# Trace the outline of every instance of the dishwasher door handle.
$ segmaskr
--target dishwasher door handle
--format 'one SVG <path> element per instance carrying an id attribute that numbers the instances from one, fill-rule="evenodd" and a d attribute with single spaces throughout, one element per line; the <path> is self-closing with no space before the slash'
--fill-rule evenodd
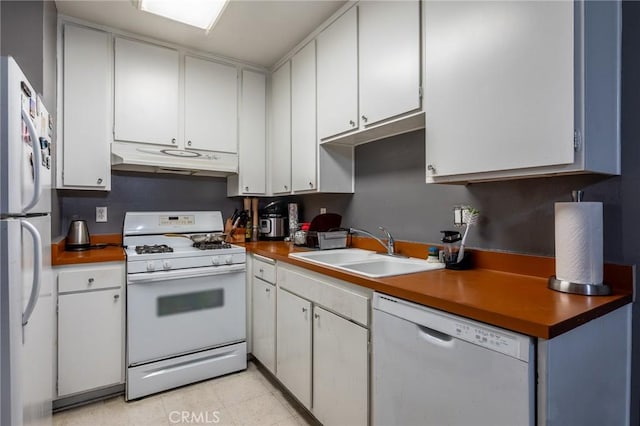
<path id="1" fill-rule="evenodd" d="M 419 334 L 426 340 L 431 343 L 435 344 L 442 347 L 450 348 L 454 346 L 455 342 L 453 337 L 449 335 L 419 324 L 415 324 L 418 329 Z"/>

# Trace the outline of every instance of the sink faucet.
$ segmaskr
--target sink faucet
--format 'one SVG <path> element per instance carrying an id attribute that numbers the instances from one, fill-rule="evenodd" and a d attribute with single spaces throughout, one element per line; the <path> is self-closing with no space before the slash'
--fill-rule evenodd
<path id="1" fill-rule="evenodd" d="M 382 245 L 387 250 L 387 254 L 391 256 L 398 256 L 395 252 L 395 241 L 391 234 L 387 231 L 384 227 L 380 226 L 379 229 L 384 232 L 387 239 L 387 243 L 386 243 L 376 236 L 369 232 L 365 230 L 354 228 L 350 228 L 350 233 L 357 233 L 364 234 L 374 239 Z"/>

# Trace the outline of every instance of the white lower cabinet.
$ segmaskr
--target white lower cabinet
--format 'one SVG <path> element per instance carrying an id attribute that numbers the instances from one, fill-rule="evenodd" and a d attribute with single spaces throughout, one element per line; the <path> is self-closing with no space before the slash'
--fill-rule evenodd
<path id="1" fill-rule="evenodd" d="M 252 354 L 270 371 L 275 374 L 276 358 L 275 346 L 276 342 L 276 286 L 253 276 L 252 283 L 253 311 L 252 322 L 253 320 L 252 333 Z"/>
<path id="2" fill-rule="evenodd" d="M 75 266 L 58 268 L 58 291 L 57 396 L 61 397 L 124 382 L 124 264 L 105 266 Z"/>
<path id="3" fill-rule="evenodd" d="M 277 344 L 276 348 L 277 376 L 284 386 L 324 425 L 367 425 L 369 417 L 369 311 L 372 291 L 367 289 L 294 266 L 277 263 Z"/>
<path id="4" fill-rule="evenodd" d="M 368 387 L 369 383 L 368 344 L 368 330 L 339 316 L 317 306 L 313 307 L 313 413 L 323 425 L 366 425 L 368 420 Z"/>
<path id="5" fill-rule="evenodd" d="M 311 306 L 310 302 L 278 287 L 277 328 L 277 377 L 288 390 L 307 408 L 311 410 L 312 362 L 312 351 Z"/>

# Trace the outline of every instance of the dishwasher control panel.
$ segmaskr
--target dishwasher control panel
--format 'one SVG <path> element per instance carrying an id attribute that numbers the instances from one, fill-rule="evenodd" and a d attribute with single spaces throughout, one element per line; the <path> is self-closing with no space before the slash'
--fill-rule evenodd
<path id="1" fill-rule="evenodd" d="M 512 337 L 495 330 L 464 322 L 456 321 L 454 324 L 454 337 L 462 339 L 478 345 L 510 355 L 514 357 L 519 357 L 520 353 L 520 345 L 518 341 Z"/>
<path id="2" fill-rule="evenodd" d="M 448 336 L 468 342 L 524 361 L 528 361 L 531 337 L 472 320 L 394 297 L 375 293 L 373 301 L 373 309 L 383 311 L 402 319 L 416 324 L 424 333 L 435 335 L 428 330 L 433 330 L 446 336 L 440 338 L 446 341 Z"/>

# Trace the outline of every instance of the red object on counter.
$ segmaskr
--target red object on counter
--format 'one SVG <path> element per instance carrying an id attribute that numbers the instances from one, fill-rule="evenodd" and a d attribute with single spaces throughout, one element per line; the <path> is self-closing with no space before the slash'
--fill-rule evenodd
<path id="1" fill-rule="evenodd" d="M 306 222 L 300 224 L 300 229 L 304 231 L 308 231 L 310 226 L 310 223 Z"/>

